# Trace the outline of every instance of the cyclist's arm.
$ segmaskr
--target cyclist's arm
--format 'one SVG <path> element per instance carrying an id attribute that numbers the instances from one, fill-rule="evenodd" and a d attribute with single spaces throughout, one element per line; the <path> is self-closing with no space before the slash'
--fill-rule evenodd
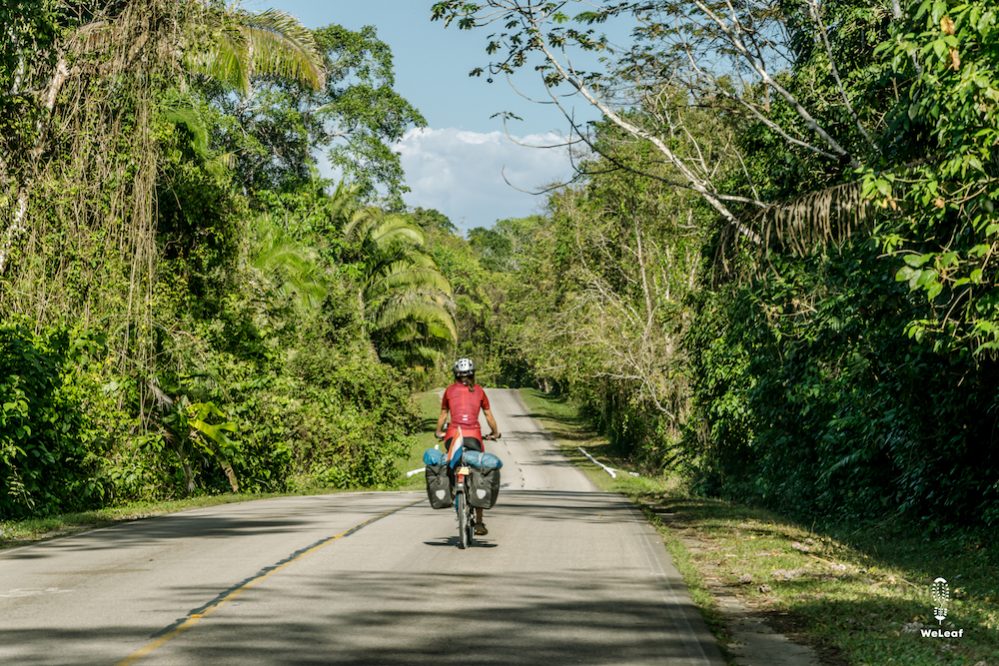
<path id="1" fill-rule="evenodd" d="M 501 436 L 497 424 L 493 415 L 490 409 L 484 409 L 484 414 L 487 422 L 491 429 L 491 435 L 497 437 Z"/>
<path id="2" fill-rule="evenodd" d="M 443 438 L 445 433 L 442 430 L 443 427 L 448 418 L 449 410 L 447 409 L 442 409 L 439 416 L 436 428 L 436 433 L 439 438 Z"/>

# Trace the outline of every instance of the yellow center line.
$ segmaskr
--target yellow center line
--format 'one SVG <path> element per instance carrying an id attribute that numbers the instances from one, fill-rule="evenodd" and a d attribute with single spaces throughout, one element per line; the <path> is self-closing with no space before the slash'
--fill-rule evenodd
<path id="1" fill-rule="evenodd" d="M 164 629 L 152 640 L 117 663 L 120 666 L 127 666 L 133 664 L 146 657 L 164 645 L 190 629 L 200 620 L 213 613 L 225 604 L 291 564 L 339 540 L 348 536 L 373 523 L 419 503 L 421 499 L 377 515 L 335 535 L 323 539 L 292 554 L 275 564 L 264 568 L 254 575 L 222 593 L 204 606 L 194 609 L 176 623 Z"/>

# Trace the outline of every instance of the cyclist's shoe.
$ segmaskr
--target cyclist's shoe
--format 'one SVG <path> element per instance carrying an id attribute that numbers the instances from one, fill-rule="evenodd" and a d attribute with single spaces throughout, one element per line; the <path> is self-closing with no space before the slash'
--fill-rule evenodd
<path id="1" fill-rule="evenodd" d="M 474 534 L 477 536 L 483 536 L 488 534 L 488 531 L 484 523 L 478 523 L 475 525 Z"/>

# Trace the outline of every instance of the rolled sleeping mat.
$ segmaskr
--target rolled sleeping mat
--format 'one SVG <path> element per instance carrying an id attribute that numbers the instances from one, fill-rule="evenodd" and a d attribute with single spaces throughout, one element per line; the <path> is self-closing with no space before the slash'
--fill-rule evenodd
<path id="1" fill-rule="evenodd" d="M 476 469 L 485 470 L 500 469 L 503 465 L 502 460 L 497 456 L 493 454 L 479 451 L 466 450 L 463 455 L 463 462 L 467 465 Z"/>

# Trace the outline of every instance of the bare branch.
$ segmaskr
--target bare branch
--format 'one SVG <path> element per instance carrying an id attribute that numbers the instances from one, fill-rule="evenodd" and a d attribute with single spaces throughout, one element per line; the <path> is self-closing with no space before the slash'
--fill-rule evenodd
<path id="1" fill-rule="evenodd" d="M 756 105 L 748 101 L 744 95 L 738 95 L 729 92 L 722 87 L 717 85 L 713 88 L 713 92 L 739 104 L 751 113 L 754 117 L 779 135 L 790 144 L 799 146 L 828 159 L 836 159 L 836 155 L 815 146 L 805 141 L 790 135 L 788 131 L 763 113 Z M 702 80 L 710 80 L 711 76 L 698 65 L 690 50 L 686 47 L 685 52 L 694 71 Z"/>
<path id="2" fill-rule="evenodd" d="M 539 47 L 562 78 L 576 89 L 611 122 L 630 134 L 648 141 L 660 151 L 667 159 L 691 184 L 692 188 L 700 194 L 725 220 L 736 228 L 740 234 L 758 245 L 762 243 L 760 236 L 754 231 L 743 224 L 702 180 L 695 175 L 687 164 L 680 158 L 658 137 L 626 120 L 597 97 L 593 93 L 584 82 L 567 70 L 552 52 L 535 19 L 532 17 L 533 32 Z"/>
<path id="3" fill-rule="evenodd" d="M 744 33 L 740 25 L 737 21 L 731 26 L 701 0 L 692 0 L 699 9 L 713 21 L 734 49 L 739 52 L 764 83 L 782 97 L 813 132 L 818 135 L 835 154 L 847 159 L 854 168 L 860 168 L 860 163 L 850 156 L 847 150 L 826 131 L 804 107 L 794 95 L 773 78 L 766 68 L 765 63 L 752 54 L 743 39 Z"/>
<path id="4" fill-rule="evenodd" d="M 841 79 L 825 25 L 821 18 L 818 0 L 807 0 L 812 17 L 818 28 L 819 34 L 824 45 L 834 79 L 847 109 L 863 137 L 872 148 L 878 151 L 877 146 L 864 126 L 850 101 L 845 87 Z"/>

